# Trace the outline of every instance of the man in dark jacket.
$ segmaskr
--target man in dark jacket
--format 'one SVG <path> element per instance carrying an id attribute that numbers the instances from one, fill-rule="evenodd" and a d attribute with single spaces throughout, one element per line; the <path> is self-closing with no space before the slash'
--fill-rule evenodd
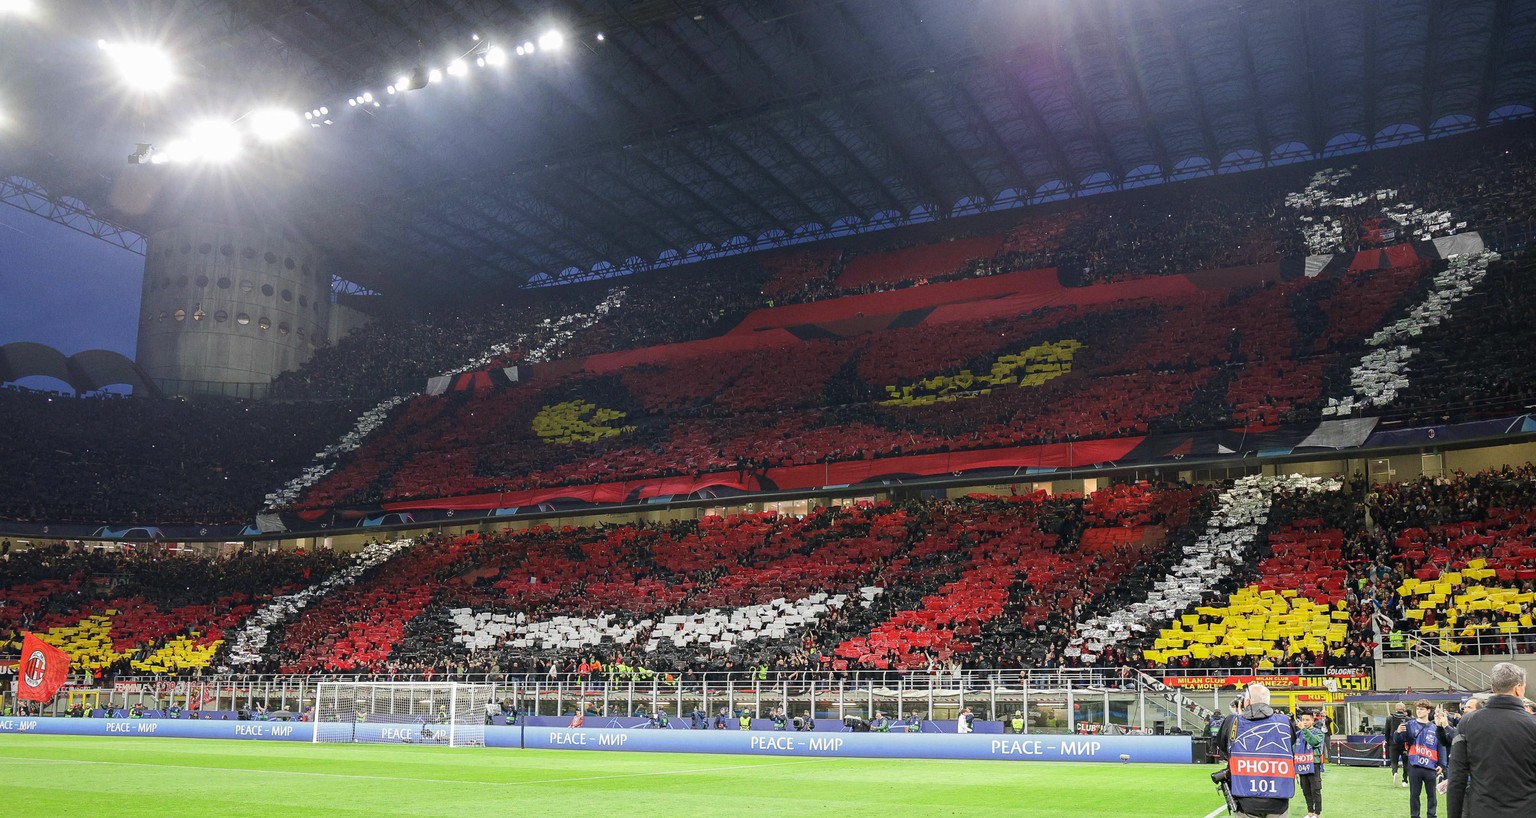
<path id="1" fill-rule="evenodd" d="M 1394 706 L 1394 711 L 1387 719 L 1385 729 L 1385 748 L 1394 784 L 1399 783 L 1399 764 L 1403 765 L 1401 787 L 1407 787 L 1406 748 L 1402 735 L 1398 728 L 1409 720 L 1404 702 L 1397 702 Z"/>
<path id="2" fill-rule="evenodd" d="M 1505 662 L 1495 666 L 1492 673 L 1491 694 L 1486 706 L 1463 719 L 1451 758 L 1448 792 L 1448 818 L 1528 818 L 1536 813 L 1536 719 L 1524 710 L 1523 701 L 1526 689 L 1526 671 L 1515 664 Z"/>

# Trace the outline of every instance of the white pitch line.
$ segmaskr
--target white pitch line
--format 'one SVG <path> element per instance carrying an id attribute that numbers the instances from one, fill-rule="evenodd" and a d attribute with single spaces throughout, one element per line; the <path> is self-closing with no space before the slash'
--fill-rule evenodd
<path id="1" fill-rule="evenodd" d="M 1221 806 L 1204 816 L 1204 818 L 1216 818 L 1216 816 L 1229 813 L 1226 806 Z"/>
<path id="2" fill-rule="evenodd" d="M 466 784 L 505 787 L 541 784 L 553 784 L 602 780 L 707 773 L 716 771 L 750 769 L 814 763 L 825 759 L 811 759 L 773 763 L 623 774 L 574 777 L 507 782 L 447 779 L 400 777 L 326 773 L 307 771 L 269 770 L 250 768 L 231 768 L 90 760 L 29 758 L 0 756 L 7 764 L 18 763 L 96 765 L 104 765 L 194 770 L 209 772 L 239 772 L 265 774 L 419 783 Z"/>

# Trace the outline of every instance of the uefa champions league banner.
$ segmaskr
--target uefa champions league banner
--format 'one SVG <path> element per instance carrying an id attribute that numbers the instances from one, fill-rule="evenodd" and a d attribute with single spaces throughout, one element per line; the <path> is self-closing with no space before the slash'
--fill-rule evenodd
<path id="1" fill-rule="evenodd" d="M 597 728 L 565 729 L 528 726 L 522 730 L 523 746 L 529 749 L 550 749 L 795 756 L 993 760 L 1160 763 L 1191 764 L 1192 742 L 1189 736 L 1101 736 L 993 734 L 989 735 L 862 733 L 818 733 L 703 730 L 699 731 Z M 495 733 L 512 732 L 518 728 L 487 728 L 487 745 L 501 746 L 502 737 Z"/>
<path id="2" fill-rule="evenodd" d="M 223 720 L 119 719 L 43 717 L 7 717 L 0 720 L 0 733 L 28 733 L 79 736 L 123 736 L 268 740 L 309 742 L 313 740 L 313 724 L 297 722 L 262 722 Z"/>

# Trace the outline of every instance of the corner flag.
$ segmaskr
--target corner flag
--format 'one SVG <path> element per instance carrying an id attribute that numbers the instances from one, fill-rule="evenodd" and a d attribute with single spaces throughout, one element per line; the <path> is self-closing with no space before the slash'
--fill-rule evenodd
<path id="1" fill-rule="evenodd" d="M 67 680 L 70 657 L 62 651 L 44 642 L 29 632 L 24 638 L 21 661 L 18 669 L 17 698 L 43 702 L 50 701 Z"/>

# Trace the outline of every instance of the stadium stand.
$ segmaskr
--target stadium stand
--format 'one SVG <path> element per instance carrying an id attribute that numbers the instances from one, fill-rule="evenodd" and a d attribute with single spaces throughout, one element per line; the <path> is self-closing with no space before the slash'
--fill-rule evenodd
<path id="1" fill-rule="evenodd" d="M 572 672 L 582 661 L 598 660 L 611 674 L 692 673 L 727 670 L 928 672 L 947 667 L 1357 667 L 1370 662 L 1380 639 L 1400 647 L 1422 639 L 1449 653 L 1536 651 L 1536 467 L 1371 486 L 1296 478 L 1248 478 L 1213 488 L 1138 483 L 1111 486 L 1086 496 L 1036 493 L 821 508 L 803 517 L 768 513 L 715 516 L 651 525 L 548 527 L 378 544 L 347 560 L 330 554 L 242 554 L 221 560 L 140 554 L 116 557 L 57 548 L 16 553 L 0 575 L 12 604 L 0 607 L 0 634 L 11 648 L 24 628 L 71 649 L 92 670 L 178 675 L 228 664 L 239 643 L 251 651 L 241 671 L 408 674 Z"/>
<path id="2" fill-rule="evenodd" d="M 583 496 L 624 496 L 627 482 L 660 477 L 764 488 L 795 480 L 775 470 L 1110 440 L 1174 431 L 1252 429 L 1365 414 L 1433 422 L 1498 413 L 1530 402 L 1536 390 L 1514 351 L 1525 344 L 1532 261 L 1523 256 L 1486 265 L 1443 261 L 1425 240 L 1476 229 L 1515 240 L 1532 228 L 1532 138 L 1517 131 L 1467 136 L 1457 152 L 1419 146 L 1327 164 L 1290 167 L 1067 202 L 894 233 L 849 237 L 844 248 L 722 260 L 627 280 L 535 288 L 453 312 L 388 314 L 278 380 L 272 394 L 297 401 L 260 405 L 58 401 L 6 393 L 17 406 L 20 468 L 7 471 L 2 516 L 30 520 L 235 522 L 265 506 L 306 510 L 581 487 Z M 886 291 L 855 294 L 837 284 L 851 270 L 875 270 Z M 445 394 L 408 398 L 444 374 L 465 376 Z M 547 438 L 532 427 L 536 418 L 580 431 Z M 508 388 L 489 375 L 517 365 L 522 379 Z M 1506 321 L 1511 332 L 1481 332 L 1483 315 Z M 64 430 L 87 429 L 93 445 L 64 439 Z"/>
<path id="3" fill-rule="evenodd" d="M 193 674 L 211 669 L 226 635 L 252 616 L 260 599 L 299 587 L 311 577 L 332 574 L 344 561 L 340 554 L 294 551 L 241 553 L 222 559 L 163 554 L 158 547 L 119 553 L 107 553 L 63 546 L 51 546 L 11 552 L 0 571 L 5 604 L 0 605 L 0 653 L 19 652 L 23 631 L 31 631 L 70 654 L 75 666 L 97 677 L 133 672 L 168 675 Z"/>

